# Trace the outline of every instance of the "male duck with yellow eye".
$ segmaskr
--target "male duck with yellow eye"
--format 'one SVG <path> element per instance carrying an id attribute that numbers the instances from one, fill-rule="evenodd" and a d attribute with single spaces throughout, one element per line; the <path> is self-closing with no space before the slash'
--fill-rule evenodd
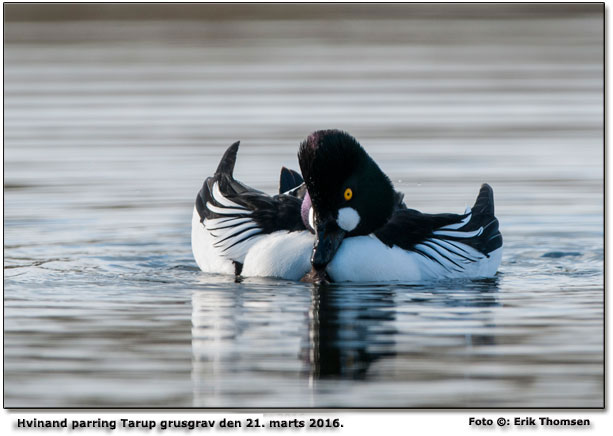
<path id="1" fill-rule="evenodd" d="M 214 175 L 206 180 L 196 199 L 192 223 L 192 249 L 197 263 L 204 272 L 279 278 L 319 282 L 388 282 L 419 283 L 436 280 L 485 278 L 494 276 L 501 261 L 502 239 L 494 213 L 493 190 L 488 184 L 482 185 L 474 205 L 462 214 L 426 214 L 406 207 L 401 193 L 396 192 L 390 180 L 354 138 L 345 132 L 334 130 L 313 132 L 299 147 L 298 158 L 302 176 L 297 172 L 282 168 L 279 195 L 270 196 L 234 180 L 233 174 L 239 143 L 232 144 L 225 153 Z"/>

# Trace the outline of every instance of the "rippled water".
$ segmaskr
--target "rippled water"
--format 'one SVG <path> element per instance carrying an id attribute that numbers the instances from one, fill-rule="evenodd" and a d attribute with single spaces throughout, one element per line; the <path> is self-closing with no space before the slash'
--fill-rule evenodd
<path id="1" fill-rule="evenodd" d="M 5 406 L 254 406 L 599 407 L 603 405 L 603 160 L 602 15 L 586 15 L 554 18 L 454 19 L 223 21 L 7 23 L 5 53 L 5 171 L 4 190 Z M 322 287 L 285 281 L 204 275 L 197 269 L 190 250 L 190 223 L 193 201 L 204 178 L 212 173 L 223 151 L 233 140 L 242 140 L 236 172 L 238 179 L 259 189 L 274 193 L 281 165 L 297 168 L 297 144 L 312 130 L 333 127 L 345 129 L 357 137 L 404 194 L 409 207 L 431 212 L 459 212 L 472 203 L 482 181 L 493 185 L 506 250 L 496 279 L 410 286 L 399 284 L 353 284 Z"/>

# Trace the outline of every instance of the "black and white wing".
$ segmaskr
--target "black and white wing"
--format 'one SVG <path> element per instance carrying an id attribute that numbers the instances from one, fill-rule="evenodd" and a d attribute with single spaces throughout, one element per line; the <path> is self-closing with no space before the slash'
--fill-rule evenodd
<path id="1" fill-rule="evenodd" d="M 376 232 L 375 236 L 390 247 L 398 246 L 404 249 L 413 251 L 442 266 L 446 271 L 461 273 L 472 265 L 489 258 L 490 254 L 502 246 L 502 236 L 499 231 L 499 223 L 494 214 L 493 189 L 488 185 L 483 183 L 474 206 L 467 209 L 463 215 L 449 214 L 426 214 L 410 209 L 400 209 L 396 211 L 388 223 Z"/>
<path id="2" fill-rule="evenodd" d="M 286 194 L 271 196 L 249 187 L 234 179 L 233 172 L 240 142 L 236 142 L 229 147 L 223 156 L 214 175 L 206 179 L 196 199 L 196 208 L 202 224 L 206 230 L 213 238 L 213 244 L 220 256 L 242 264 L 248 251 L 261 237 L 279 230 L 293 231 L 306 230 L 302 221 L 300 210 L 302 201 L 298 196 Z"/>

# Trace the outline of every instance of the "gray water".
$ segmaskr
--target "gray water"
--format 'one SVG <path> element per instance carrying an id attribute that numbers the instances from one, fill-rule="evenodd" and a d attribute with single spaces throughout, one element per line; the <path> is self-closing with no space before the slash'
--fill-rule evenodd
<path id="1" fill-rule="evenodd" d="M 136 406 L 275 407 L 601 407 L 603 403 L 603 157 L 602 16 L 596 13 L 480 19 L 399 16 L 395 19 L 295 20 L 7 22 L 5 30 L 4 237 L 4 398 L 6 407 Z M 192 260 L 189 225 L 195 195 L 229 143 L 242 140 L 235 175 L 246 184 L 274 194 L 281 165 L 297 169 L 297 145 L 311 130 L 340 127 L 357 137 L 405 196 L 408 206 L 427 212 L 460 212 L 473 202 L 481 182 L 492 184 L 506 249 L 496 279 L 423 284 L 340 284 L 327 287 L 270 279 L 246 279 L 202 274 Z"/>

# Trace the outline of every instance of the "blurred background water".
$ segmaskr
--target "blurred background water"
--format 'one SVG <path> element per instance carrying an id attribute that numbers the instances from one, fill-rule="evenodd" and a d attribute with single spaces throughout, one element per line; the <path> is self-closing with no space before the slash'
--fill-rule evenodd
<path id="1" fill-rule="evenodd" d="M 406 5 L 6 5 L 5 9 L 4 144 L 4 402 L 5 407 L 137 406 L 304 407 L 601 407 L 603 403 L 603 6 L 598 4 Z M 248 279 L 236 284 L 232 277 L 204 275 L 196 268 L 190 249 L 190 218 L 196 193 L 230 143 L 241 139 L 236 178 L 258 189 L 275 192 L 281 165 L 297 169 L 297 146 L 312 130 L 339 127 L 355 135 L 390 177 L 410 207 L 429 212 L 460 212 L 473 202 L 481 182 L 492 184 L 506 249 L 499 274 L 494 280 L 423 284 L 346 284 L 323 287 L 270 279 Z"/>

